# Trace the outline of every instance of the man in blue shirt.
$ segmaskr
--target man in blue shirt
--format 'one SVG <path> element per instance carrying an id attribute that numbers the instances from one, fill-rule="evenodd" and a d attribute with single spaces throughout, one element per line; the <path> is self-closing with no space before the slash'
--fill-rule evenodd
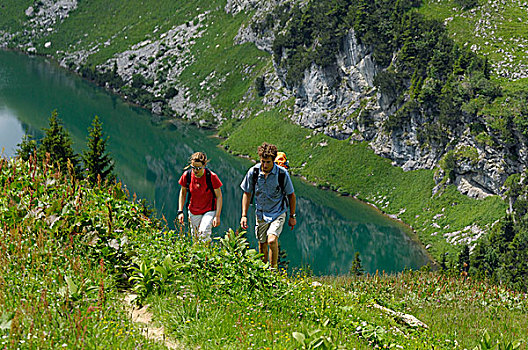
<path id="1" fill-rule="evenodd" d="M 288 171 L 284 168 L 274 163 L 277 153 L 277 146 L 265 143 L 258 147 L 260 162 L 249 169 L 240 186 L 244 192 L 242 199 L 242 216 L 239 224 L 245 231 L 248 227 L 247 216 L 253 192 L 255 197 L 256 219 L 255 233 L 259 243 L 259 252 L 263 254 L 264 263 L 270 261 L 272 267 L 276 268 L 278 261 L 278 239 L 281 233 L 286 217 L 288 202 L 290 210 L 288 225 L 293 229 L 296 224 L 296 199 L 293 186 Z"/>

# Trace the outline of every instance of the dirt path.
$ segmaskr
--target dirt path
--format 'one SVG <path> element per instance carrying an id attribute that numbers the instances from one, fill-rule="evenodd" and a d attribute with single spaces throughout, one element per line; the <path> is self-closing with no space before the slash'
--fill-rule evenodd
<path id="1" fill-rule="evenodd" d="M 156 341 L 162 343 L 170 349 L 185 349 L 182 345 L 166 337 L 166 335 L 163 327 L 154 327 L 152 323 L 152 313 L 148 309 L 148 305 L 144 305 L 141 309 L 134 305 L 133 301 L 137 296 L 133 294 L 127 294 L 124 299 L 126 308 L 133 322 L 142 324 L 147 327 L 142 327 L 142 333 L 147 339 L 151 339 Z"/>

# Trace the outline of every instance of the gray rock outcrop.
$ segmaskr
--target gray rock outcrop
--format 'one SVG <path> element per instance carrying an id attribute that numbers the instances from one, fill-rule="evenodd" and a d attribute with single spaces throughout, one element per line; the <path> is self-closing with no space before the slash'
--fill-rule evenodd
<path id="1" fill-rule="evenodd" d="M 511 148 L 493 147 L 477 142 L 466 127 L 473 121 L 461 116 L 461 121 L 452 134 L 448 135 L 447 146 L 424 145 L 420 138 L 424 123 L 423 116 L 417 113 L 410 115 L 410 120 L 395 130 L 387 131 L 384 127 L 388 118 L 398 110 L 402 102 L 385 93 L 380 93 L 374 84 L 374 77 L 383 70 L 373 58 L 372 48 L 359 42 L 352 29 L 344 37 L 334 65 L 323 67 L 313 64 L 305 70 L 300 83 L 290 87 L 286 82 L 287 71 L 271 62 L 261 74 L 264 84 L 262 100 L 267 110 L 293 98 L 295 104 L 286 111 L 294 123 L 340 140 L 367 141 L 374 152 L 391 160 L 406 171 L 418 169 L 435 169 L 446 153 L 466 148 L 472 148 L 477 158 L 470 161 L 461 159 L 451 171 L 449 179 L 445 179 L 444 172 L 438 171 L 436 192 L 447 183 L 455 183 L 461 192 L 476 198 L 503 193 L 502 185 L 509 174 L 524 171 L 528 162 L 528 149 L 524 141 Z M 213 71 L 198 84 L 204 93 L 195 97 L 190 88 L 179 82 L 181 73 L 195 61 L 191 48 L 207 29 L 208 12 L 203 12 L 191 21 L 162 32 L 157 27 L 149 38 L 124 50 L 96 68 L 100 72 L 115 71 L 124 83 L 124 88 L 115 89 L 127 99 L 135 78 L 143 84 L 133 88 L 145 92 L 151 97 L 145 106 L 157 114 L 167 114 L 191 120 L 202 126 L 213 126 L 221 123 L 227 118 L 212 106 L 210 100 L 217 96 L 213 92 L 226 78 Z M 260 49 L 272 54 L 275 34 L 283 29 L 275 17 L 278 9 L 304 5 L 306 0 L 228 0 L 224 8 L 225 13 L 235 16 L 243 12 L 251 15 L 239 30 L 234 43 L 253 43 Z M 25 38 L 19 48 L 34 53 L 39 53 L 31 41 L 52 33 L 56 24 L 68 17 L 69 13 L 77 7 L 77 0 L 42 0 L 24 10 L 28 20 L 24 31 L 19 33 L 0 32 L 0 47 L 4 47 L 15 38 Z M 112 43 L 116 36 L 124 34 L 125 28 L 104 42 L 93 42 L 86 49 L 56 52 L 61 65 L 70 69 L 79 70 L 89 56 Z M 246 109 L 232 111 L 233 118 L 243 118 L 249 114 Z M 255 89 L 250 88 L 242 99 L 242 103 L 255 96 Z M 43 44 L 45 48 L 54 48 L 54 43 L 50 39 Z M 253 80 L 251 67 L 242 72 Z M 519 140 L 524 140 L 524 135 L 514 135 Z M 141 103 L 140 99 L 131 102 Z"/>
<path id="2" fill-rule="evenodd" d="M 527 150 L 523 142 L 513 154 L 508 150 L 486 146 L 478 143 L 465 128 L 473 121 L 462 121 L 448 141 L 449 149 L 442 146 L 424 146 L 419 137 L 420 132 L 423 132 L 423 116 L 413 115 L 409 123 L 394 131 L 388 133 L 383 127 L 385 121 L 401 106 L 395 105 L 395 97 L 380 93 L 374 85 L 374 78 L 381 70 L 373 58 L 371 48 L 359 43 L 352 29 L 344 39 L 342 49 L 336 56 L 335 65 L 323 68 L 313 64 L 305 71 L 301 82 L 295 86 L 288 86 L 286 82 L 287 71 L 275 66 L 273 71 L 267 73 L 264 77 L 266 83 L 264 101 L 269 107 L 293 97 L 295 101 L 291 117 L 292 121 L 302 126 L 338 139 L 356 141 L 367 141 L 375 153 L 392 160 L 394 165 L 402 167 L 406 171 L 420 169 L 436 169 L 440 160 L 448 151 L 468 147 L 474 149 L 478 155 L 478 161 L 458 164 L 452 171 L 452 179 L 444 180 L 441 175 L 437 180 L 438 184 L 454 183 L 462 193 L 475 198 L 483 198 L 503 192 L 502 184 L 510 174 L 523 171 L 528 163 Z M 272 53 L 273 31 L 253 32 L 250 23 L 241 28 L 237 37 L 238 42 L 253 42 L 258 48 Z M 268 1 L 255 7 L 254 1 L 232 1 L 230 7 L 240 11 L 250 8 L 256 12 L 252 21 L 259 21 L 275 6 L 286 3 L 286 1 Z"/>

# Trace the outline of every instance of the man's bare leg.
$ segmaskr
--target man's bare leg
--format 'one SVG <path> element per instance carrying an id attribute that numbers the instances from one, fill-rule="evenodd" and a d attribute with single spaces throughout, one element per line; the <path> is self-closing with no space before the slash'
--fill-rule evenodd
<path id="1" fill-rule="evenodd" d="M 267 242 L 261 243 L 263 242 L 259 242 L 259 253 L 263 254 L 262 261 L 265 263 L 269 262 L 268 261 L 268 244 Z"/>
<path id="2" fill-rule="evenodd" d="M 273 268 L 277 268 L 278 262 L 278 237 L 272 234 L 268 235 L 269 254 L 269 259 L 271 263 L 271 267 Z"/>

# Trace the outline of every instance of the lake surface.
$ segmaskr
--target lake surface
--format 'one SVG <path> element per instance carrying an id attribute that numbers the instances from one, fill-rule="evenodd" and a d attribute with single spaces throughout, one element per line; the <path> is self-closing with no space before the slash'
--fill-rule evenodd
<path id="1" fill-rule="evenodd" d="M 223 183 L 224 206 L 221 226 L 213 231 L 218 237 L 229 228 L 237 228 L 240 217 L 241 197 L 240 183 L 251 162 L 228 154 L 218 147 L 220 141 L 209 132 L 197 128 L 187 123 L 161 121 L 146 111 L 126 103 L 121 99 L 41 58 L 0 50 L 0 150 L 4 149 L 4 156 L 14 156 L 17 145 L 26 133 L 41 139 L 52 111 L 56 110 L 73 139 L 75 151 L 79 153 L 86 147 L 87 131 L 96 114 L 102 122 L 105 135 L 109 136 L 107 147 L 116 163 L 116 173 L 130 191 L 145 199 L 172 223 L 176 217 L 179 188 L 178 181 L 190 155 L 196 151 L 205 151 L 211 160 L 209 168 L 218 174 Z M 350 268 L 355 252 L 359 252 L 365 271 L 372 273 L 376 271 L 397 272 L 407 268 L 416 269 L 430 261 L 422 246 L 409 238 L 410 231 L 403 225 L 382 215 L 367 205 L 348 197 L 342 197 L 332 192 L 321 190 L 294 178 L 297 201 L 298 224 L 293 231 L 285 227 L 280 239 L 281 248 L 286 252 L 290 268 L 309 267 L 315 275 L 346 274 Z M 251 226 L 248 239 L 252 247 L 257 247 Z"/>

